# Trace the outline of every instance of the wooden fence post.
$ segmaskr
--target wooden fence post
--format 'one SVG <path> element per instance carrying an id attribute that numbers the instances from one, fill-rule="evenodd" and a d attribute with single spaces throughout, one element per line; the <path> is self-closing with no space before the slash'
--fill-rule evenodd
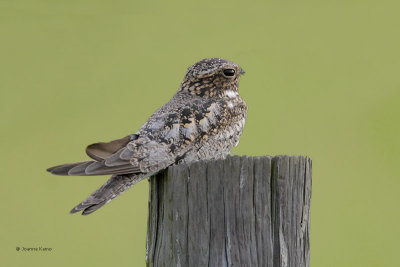
<path id="1" fill-rule="evenodd" d="M 309 266 L 310 254 L 309 240 L 311 184 L 311 159 L 303 156 L 247 157 L 234 156 L 221 160 L 173 166 L 150 179 L 150 190 L 146 258 L 147 266 L 183 267 L 188 266 L 214 266 L 218 267 L 231 266 L 304 267 Z"/>

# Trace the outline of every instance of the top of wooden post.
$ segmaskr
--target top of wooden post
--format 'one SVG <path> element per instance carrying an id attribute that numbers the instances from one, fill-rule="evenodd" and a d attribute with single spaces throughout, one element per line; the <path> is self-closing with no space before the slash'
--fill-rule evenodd
<path id="1" fill-rule="evenodd" d="M 264 156 L 260 157 L 232 156 L 222 160 L 197 162 L 186 165 L 171 166 L 166 171 L 151 178 L 149 205 L 148 238 L 147 243 L 147 265 L 152 266 L 297 266 L 309 266 L 309 219 L 311 188 L 311 159 L 303 156 Z"/>

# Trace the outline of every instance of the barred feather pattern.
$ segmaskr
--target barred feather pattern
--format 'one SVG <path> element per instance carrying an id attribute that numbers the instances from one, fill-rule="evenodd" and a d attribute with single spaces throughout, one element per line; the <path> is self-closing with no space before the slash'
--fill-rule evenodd
<path id="1" fill-rule="evenodd" d="M 71 214 L 81 211 L 83 215 L 90 214 L 109 202 L 143 179 L 174 164 L 189 163 L 195 161 L 225 158 L 233 147 L 237 145 L 241 136 L 247 116 L 247 106 L 238 93 L 239 77 L 245 72 L 236 64 L 227 60 L 216 58 L 208 58 L 198 62 L 189 68 L 182 83 L 177 92 L 167 103 L 154 112 L 141 128 L 134 134 L 106 143 L 96 143 L 87 147 L 86 152 L 93 160 L 81 162 L 65 164 L 49 168 L 49 172 L 59 175 L 97 175 L 112 174 L 111 178 L 85 200 L 71 210 Z"/>

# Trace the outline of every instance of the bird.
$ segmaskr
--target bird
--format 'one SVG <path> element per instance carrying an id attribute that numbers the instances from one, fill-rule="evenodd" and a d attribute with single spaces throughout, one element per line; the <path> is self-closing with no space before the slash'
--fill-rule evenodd
<path id="1" fill-rule="evenodd" d="M 79 204 L 72 209 L 70 213 L 82 212 L 81 215 L 88 215 L 99 209 L 143 179 L 150 177 L 172 165 L 185 164 L 202 160 L 214 160 L 226 158 L 233 147 L 237 146 L 244 127 L 247 116 L 247 105 L 238 93 L 239 79 L 245 72 L 240 66 L 229 60 L 218 58 L 206 58 L 189 67 L 178 90 L 168 102 L 155 111 L 137 132 L 116 140 L 91 144 L 86 149 L 86 154 L 92 159 L 87 161 L 59 165 L 46 169 L 51 173 L 57 175 L 82 176 L 101 175 L 112 175 L 105 183 Z"/>

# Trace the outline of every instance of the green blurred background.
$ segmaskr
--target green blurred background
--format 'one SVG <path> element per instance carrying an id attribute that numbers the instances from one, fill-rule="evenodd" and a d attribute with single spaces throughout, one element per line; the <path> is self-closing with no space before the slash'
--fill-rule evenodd
<path id="1" fill-rule="evenodd" d="M 57 164 L 86 159 L 84 149 L 87 144 L 115 139 L 135 132 L 153 111 L 168 100 L 176 91 L 188 66 L 205 57 L 223 57 L 237 62 L 248 72 L 241 81 L 240 92 L 249 105 L 248 120 L 240 144 L 232 153 L 251 155 L 303 154 L 313 158 L 313 184 L 311 218 L 311 266 L 399 266 L 400 232 L 399 214 L 400 194 L 399 167 L 400 137 L 400 22 L 398 1 L 176 1 L 14 1 L 0 0 L 0 57 L 1 189 L 0 256 L 3 266 L 144 266 L 147 213 L 148 182 L 144 181 L 91 216 L 69 215 L 69 210 L 105 181 L 107 177 L 57 177 L 44 172 L 47 167 Z M 32 247 L 39 246 L 54 248 L 52 252 L 16 252 L 16 246 Z"/>

